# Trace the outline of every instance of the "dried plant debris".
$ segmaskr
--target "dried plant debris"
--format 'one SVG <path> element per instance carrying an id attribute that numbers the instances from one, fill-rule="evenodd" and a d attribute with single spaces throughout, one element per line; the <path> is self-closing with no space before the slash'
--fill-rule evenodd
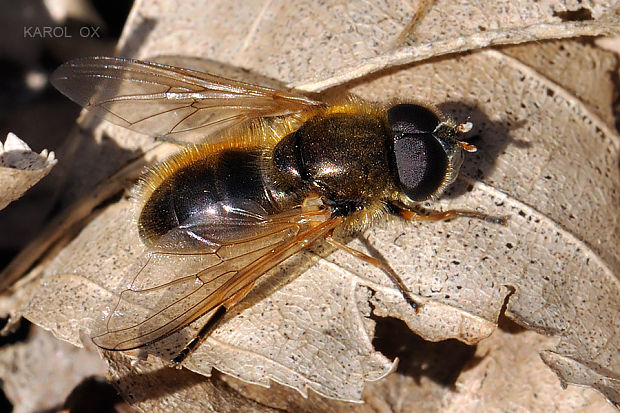
<path id="1" fill-rule="evenodd" d="M 563 40 L 557 40 L 517 46 L 510 46 L 500 49 L 503 53 L 515 58 L 540 74 L 550 79 L 590 108 L 594 115 L 598 116 L 612 128 L 616 125 L 613 110 L 614 99 L 618 98 L 614 95 L 616 78 L 613 74 L 618 68 L 617 55 L 613 53 L 594 46 L 592 41 L 587 39 Z M 580 64 L 570 64 L 573 59 L 581 60 Z M 554 90 L 550 89 L 547 93 L 552 94 Z"/>
<path id="2" fill-rule="evenodd" d="M 110 353 L 107 359 L 110 370 L 110 379 L 116 385 L 131 404 L 140 411 L 149 412 L 168 412 L 172 411 L 185 412 L 197 411 L 218 413 L 237 412 L 275 413 L 279 411 L 244 397 L 232 389 L 224 381 L 209 379 L 203 376 L 189 371 L 172 368 L 160 360 L 151 358 L 137 363 L 121 353 Z"/>
<path id="3" fill-rule="evenodd" d="M 480 343 L 476 350 L 476 355 L 479 359 L 460 375 L 456 383 L 457 392 L 451 392 L 444 400 L 443 408 L 448 411 L 462 412 L 499 410 L 504 411 L 519 410 L 526 406 L 531 411 L 594 412 L 612 412 L 616 410 L 592 389 L 579 386 L 569 386 L 568 390 L 558 391 L 557 379 L 552 372 L 548 370 L 537 353 L 553 345 L 558 339 L 537 334 L 531 331 L 525 331 L 508 320 L 500 320 L 500 327 L 491 338 Z"/>
<path id="4" fill-rule="evenodd" d="M 135 31 L 121 44 L 130 55 L 142 57 L 179 54 L 178 44 L 191 45 L 193 54 L 247 68 L 254 68 L 263 74 L 292 84 L 305 90 L 323 89 L 383 68 L 452 53 L 500 44 L 512 44 L 547 39 L 611 34 L 619 29 L 615 2 L 593 1 L 583 4 L 571 1 L 552 1 L 543 3 L 531 0 L 494 2 L 489 4 L 466 1 L 434 1 L 412 32 L 408 25 L 423 2 L 384 1 L 379 4 L 364 2 L 319 2 L 308 0 L 293 4 L 283 0 L 268 2 L 244 2 L 242 8 L 226 2 L 210 2 L 206 5 L 198 1 L 185 2 L 181 8 L 174 1 L 141 7 L 139 17 L 129 23 Z M 158 21 L 156 26 L 145 24 L 149 20 Z M 230 21 L 235 21 L 235 30 L 230 29 Z M 194 22 L 194 27 L 179 22 Z M 203 21 L 210 21 L 208 31 Z M 397 43 L 404 38 L 406 45 Z M 197 32 L 209 32 L 203 36 Z"/>
<path id="5" fill-rule="evenodd" d="M 611 374 L 607 383 L 614 389 L 617 385 L 613 378 L 620 368 L 617 314 L 620 308 L 618 279 L 620 251 L 615 240 L 618 234 L 619 176 L 617 165 L 619 141 L 617 135 L 581 103 L 556 84 L 510 58 L 495 51 L 485 51 L 460 59 L 445 60 L 433 65 L 425 65 L 362 85 L 354 90 L 357 94 L 367 90 L 406 90 L 422 84 L 423 79 L 434 78 L 449 86 L 447 90 L 427 89 L 432 101 L 456 100 L 470 103 L 478 112 L 497 116 L 496 120 L 472 117 L 472 121 L 483 128 L 479 154 L 464 179 L 470 195 L 485 193 L 490 204 L 500 206 L 511 218 L 508 228 L 479 237 L 466 230 L 461 237 L 450 224 L 448 241 L 442 241 L 442 248 L 450 246 L 461 253 L 451 261 L 442 261 L 434 268 L 448 270 L 447 284 L 458 283 L 463 270 L 469 283 L 476 278 L 475 272 L 491 271 L 493 281 L 485 284 L 515 288 L 507 304 L 507 314 L 529 328 L 563 337 L 559 345 L 562 354 Z M 408 233 L 396 244 L 407 246 L 406 256 L 434 244 L 430 228 L 421 226 L 417 234 Z M 458 256 L 479 255 L 479 266 L 487 267 L 472 272 Z M 453 298 L 453 291 L 463 291 L 458 285 L 444 290 Z M 499 235 L 497 250 L 488 239 Z M 458 70 L 464 74 L 456 78 L 451 74 Z M 495 159 L 486 158 L 495 153 L 500 155 Z M 598 379 L 589 384 L 600 387 Z M 462 89 L 466 95 L 455 96 Z M 495 82 L 486 82 L 482 75 Z"/>
<path id="6" fill-rule="evenodd" d="M 62 407 L 72 390 L 87 377 L 104 377 L 106 369 L 105 365 L 96 352 L 88 351 L 58 340 L 42 329 L 35 327 L 25 340 L 0 348 L 0 377 L 2 377 L 4 391 L 8 398 L 13 404 L 15 413 L 50 410 Z"/>
<path id="7" fill-rule="evenodd" d="M 479 145 L 484 158 L 503 151 L 497 159 L 481 158 L 472 163 L 483 170 L 469 170 L 460 186 L 469 186 L 465 195 L 444 201 L 445 208 L 474 206 L 490 213 L 510 215 L 508 227 L 494 227 L 484 223 L 465 220 L 443 223 L 407 226 L 397 223 L 372 230 L 365 236 L 420 297 L 424 305 L 419 313 L 413 313 L 384 275 L 341 252 L 331 254 L 285 286 L 253 304 L 221 325 L 191 358 L 188 368 L 207 374 L 213 367 L 246 381 L 266 385 L 270 379 L 296 388 L 305 394 L 306 388 L 337 399 L 359 400 L 364 380 L 377 379 L 391 370 L 390 361 L 371 349 L 374 322 L 368 319 L 370 308 L 366 302 L 369 298 L 375 315 L 403 318 L 413 330 L 430 340 L 456 338 L 472 344 L 490 335 L 508 295 L 508 312 L 522 324 L 563 337 L 559 348 L 573 347 L 582 357 L 606 367 L 615 364 L 613 318 L 617 302 L 617 281 L 604 261 L 595 258 L 595 247 L 603 254 L 607 253 L 597 240 L 613 237 L 613 228 L 607 229 L 601 211 L 618 196 L 614 190 L 613 159 L 604 145 L 590 147 L 579 138 L 605 126 L 586 123 L 579 130 L 576 125 L 559 144 L 553 132 L 561 120 L 586 116 L 585 108 L 558 98 L 562 89 L 531 73 L 525 78 L 521 64 L 496 52 L 489 51 L 400 71 L 356 87 L 354 93 L 375 98 L 378 90 L 389 100 L 395 94 L 417 89 L 429 77 L 440 79 L 453 71 L 485 67 L 489 78 L 507 77 L 496 84 L 499 90 L 473 88 L 474 79 L 463 76 L 458 79 L 476 99 L 460 96 L 465 101 L 486 103 L 472 113 L 513 113 L 501 123 L 482 118 L 472 119 L 484 129 Z M 85 320 L 101 323 L 105 311 L 126 283 L 122 281 L 135 272 L 136 260 L 144 251 L 131 224 L 132 203 L 116 204 L 97 218 L 46 270 L 47 275 L 34 285 L 54 293 L 36 293 L 25 315 L 43 325 L 58 324 L 54 333 L 78 344 L 76 333 L 85 325 Z M 563 181 L 546 179 L 547 173 L 557 176 L 573 162 L 580 164 L 578 156 L 600 160 L 597 166 L 608 174 L 596 193 L 585 193 L 589 207 L 577 213 L 591 221 L 589 227 L 570 219 L 573 210 L 540 201 L 544 196 L 568 191 Z M 438 83 L 448 85 L 448 90 L 428 89 L 432 101 L 449 101 L 460 87 L 457 81 Z M 510 84 L 512 93 L 523 96 L 524 90 L 544 101 L 523 108 L 520 100 L 508 97 L 503 85 Z M 509 132 L 507 124 L 518 124 L 517 119 L 531 119 L 536 114 L 536 135 L 525 125 Z M 596 330 L 598 324 L 601 334 L 588 344 L 581 337 Z M 574 323 L 576 312 L 592 318 L 588 324 Z M 529 168 L 515 170 L 516 158 L 528 160 Z M 609 134 L 599 138 L 613 146 L 615 135 Z M 585 186 L 597 168 L 584 171 Z M 544 90 L 551 85 L 559 92 L 551 97 Z M 568 204 L 567 208 L 583 208 L 582 203 Z M 287 274 L 288 265 L 278 271 Z M 611 259 L 616 250 L 607 251 Z M 166 347 L 179 346 L 168 341 Z M 555 114 L 546 117 L 542 110 Z M 331 286 L 317 290 L 315 286 Z"/>
<path id="8" fill-rule="evenodd" d="M 238 66 L 314 91 L 387 67 L 466 50 L 471 53 L 435 59 L 423 64 L 398 67 L 351 82 L 339 89 L 372 100 L 416 99 L 432 103 L 458 120 L 471 120 L 479 151 L 467 158 L 460 178 L 445 199 L 427 207 L 472 209 L 510 217 L 506 227 L 465 219 L 439 223 L 408 225 L 395 221 L 373 228 L 350 244 L 357 249 L 381 254 L 423 305 L 416 314 L 383 273 L 343 253 L 320 248 L 298 255 L 273 271 L 240 306 L 235 308 L 188 360 L 184 366 L 204 376 L 168 368 L 155 357 L 130 363 L 124 354 L 106 353 L 111 375 L 127 399 L 141 410 L 162 410 L 170 404 L 182 409 L 270 411 L 265 405 L 288 411 L 390 409 L 397 411 L 497 407 L 504 397 L 514 408 L 577 411 L 588 406 L 602 406 L 600 396 L 569 387 L 570 396 L 562 399 L 559 382 L 538 358 L 538 353 L 563 381 L 593 387 L 618 405 L 620 284 L 620 253 L 616 241 L 619 232 L 620 174 L 618 167 L 619 137 L 610 125 L 609 95 L 592 92 L 611 87 L 605 70 L 615 63 L 592 46 L 570 42 L 533 44 L 502 51 L 478 49 L 483 46 L 619 31 L 615 6 L 600 1 L 586 4 L 513 2 L 486 12 L 475 4 L 435 1 L 403 45 L 393 45 L 414 12 L 399 2 L 330 4 L 271 2 L 246 2 L 242 8 L 225 2 L 138 5 L 121 44 L 125 53 L 139 57 L 178 54 L 201 56 Z M 64 340 L 82 346 L 80 332 L 96 333 L 147 255 L 134 222 L 136 204 L 124 200 L 105 207 L 67 247 L 22 283 L 22 314 Z M 375 337 L 384 319 L 403 321 L 409 329 L 430 342 L 451 339 L 478 346 L 470 368 L 447 381 L 412 379 L 410 370 L 396 368 L 395 357 L 408 366 L 407 353 L 378 351 Z M 149 353 L 169 358 L 201 327 L 198 322 L 147 349 Z M 507 333 L 496 328 L 501 311 L 520 325 L 554 338 L 547 339 L 533 332 Z M 566 70 L 553 70 L 540 58 L 554 49 Z M 173 275 L 178 263 L 161 261 L 160 277 Z M 513 385 L 500 389 L 482 378 L 490 374 L 500 383 L 514 381 Z M 569 59 L 561 47 L 590 57 Z M 323 397 L 345 401 L 366 401 L 365 406 L 327 400 Z M 115 130 L 114 139 L 125 139 L 130 133 Z M 265 393 L 257 386 L 272 386 L 274 393 Z M 602 68 L 591 75 L 591 63 Z M 418 408 L 410 395 L 419 395 Z M 581 90 L 577 83 L 593 85 Z M 156 18 L 158 25 L 143 24 Z"/>
<path id="9" fill-rule="evenodd" d="M 27 144 L 12 133 L 9 133 L 4 144 L 0 143 L 0 181 L 4 183 L 0 196 L 0 209 L 2 209 L 15 200 L 19 198 L 30 188 L 47 175 L 56 163 L 54 152 L 49 152 L 45 149 L 39 154 L 33 152 Z"/>

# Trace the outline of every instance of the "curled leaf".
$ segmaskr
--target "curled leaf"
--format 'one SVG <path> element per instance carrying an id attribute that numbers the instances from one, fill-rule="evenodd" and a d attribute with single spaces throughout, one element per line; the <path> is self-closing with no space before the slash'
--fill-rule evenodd
<path id="1" fill-rule="evenodd" d="M 2 209 L 15 200 L 19 198 L 30 188 L 49 173 L 52 168 L 56 163 L 54 152 L 49 152 L 45 149 L 39 154 L 34 153 L 26 143 L 20 139 L 13 133 L 9 133 L 4 144 L 0 143 L 0 181 L 3 182 L 3 188 L 0 194 L 0 209 Z"/>

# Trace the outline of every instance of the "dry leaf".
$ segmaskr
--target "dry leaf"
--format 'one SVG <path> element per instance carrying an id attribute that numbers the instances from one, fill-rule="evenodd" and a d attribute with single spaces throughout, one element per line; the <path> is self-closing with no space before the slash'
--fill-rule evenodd
<path id="1" fill-rule="evenodd" d="M 298 257 L 277 270 L 241 308 L 224 322 L 191 357 L 186 367 L 208 375 L 212 367 L 249 382 L 267 385 L 273 380 L 305 393 L 309 388 L 322 395 L 343 400 L 360 400 L 365 381 L 378 379 L 393 369 L 391 361 L 373 348 L 374 322 L 369 315 L 403 318 L 410 328 L 429 340 L 457 339 L 474 344 L 491 334 L 504 304 L 508 315 L 529 328 L 560 337 L 553 360 L 547 352 L 544 359 L 566 380 L 580 369 L 579 383 L 594 386 L 616 402 L 619 365 L 617 325 L 619 252 L 615 241 L 618 234 L 618 137 L 590 108 L 561 86 L 576 83 L 565 75 L 584 71 L 577 70 L 542 76 L 542 64 L 535 64 L 536 46 L 533 54 L 524 50 L 518 61 L 501 52 L 489 50 L 388 71 L 347 86 L 350 91 L 372 100 L 415 98 L 435 103 L 459 120 L 469 116 L 482 136 L 479 153 L 467 159 L 462 178 L 440 208 L 474 208 L 511 217 L 506 228 L 468 220 L 422 225 L 389 224 L 369 231 L 366 237 L 420 297 L 422 311 L 414 314 L 385 276 L 338 251 L 322 261 L 311 254 Z M 576 6 L 562 2 L 506 4 L 487 14 L 472 3 L 435 2 L 414 34 L 410 46 L 394 50 L 390 44 L 406 26 L 412 11 L 400 11 L 400 1 L 375 7 L 361 2 L 337 4 L 246 2 L 239 8 L 227 2 L 137 5 L 124 41 L 125 53 L 143 57 L 178 53 L 201 56 L 241 66 L 313 91 L 384 67 L 493 44 L 618 31 L 618 20 L 613 7 L 599 2 Z M 132 203 L 122 202 L 107 208 L 27 287 L 31 297 L 23 314 L 66 340 L 79 345 L 79 333 L 101 323 L 144 251 L 131 220 Z M 151 349 L 160 354 L 184 343 L 191 331 L 183 331 Z M 146 396 L 137 396 L 145 410 L 165 405 L 175 394 L 158 394 L 153 404 L 142 404 Z M 610 120 L 604 100 L 583 98 Z M 188 391 L 183 409 L 197 408 L 195 394 L 203 388 Z M 114 361 L 112 375 L 123 375 L 130 367 Z M 148 380 L 144 387 L 132 387 L 132 396 L 158 384 Z M 363 399 L 380 407 L 382 398 L 366 395 Z M 292 280 L 288 270 L 305 270 Z M 206 389 L 209 406 L 218 406 Z M 363 250 L 366 245 L 354 240 L 352 245 Z M 132 135 L 123 131 L 118 136 L 127 138 Z M 155 19 L 158 25 L 143 24 Z"/>
<path id="2" fill-rule="evenodd" d="M 542 39 L 611 34 L 619 29 L 615 2 L 593 1 L 586 5 L 571 1 L 556 1 L 540 2 L 531 0 L 482 3 L 467 1 L 459 2 L 436 0 L 412 34 L 407 37 L 409 44 L 404 47 L 395 43 L 423 1 L 409 2 L 386 0 L 376 4 L 369 2 L 318 2 L 310 0 L 292 3 L 282 0 L 269 2 L 257 1 L 243 2 L 243 6 L 231 3 L 189 1 L 180 5 L 174 2 L 159 3 L 134 10 L 131 35 L 120 41 L 125 53 L 139 57 L 179 54 L 179 45 L 183 45 L 183 54 L 200 56 L 255 70 L 263 74 L 307 90 L 324 89 L 384 68 L 446 54 L 498 44 L 514 44 Z"/>
<path id="3" fill-rule="evenodd" d="M 397 241 L 389 234 L 378 233 L 403 249 L 397 256 L 409 256 L 430 248 L 460 252 L 451 262 L 447 254 L 433 267 L 436 274 L 451 274 L 438 290 L 452 298 L 456 292 L 466 288 L 460 280 L 463 273 L 467 274 L 467 283 L 475 283 L 473 291 L 486 285 L 484 291 L 493 291 L 503 286 L 514 288 L 515 292 L 507 302 L 507 314 L 529 328 L 563 337 L 558 347 L 563 355 L 590 367 L 609 379 L 606 387 L 594 380 L 589 383 L 609 395 L 617 391 L 617 373 L 620 369 L 617 313 L 620 308 L 618 273 L 620 252 L 616 240 L 618 235 L 619 173 L 617 166 L 618 136 L 582 104 L 560 87 L 518 62 L 496 51 L 484 51 L 470 56 L 424 65 L 367 83 L 352 91 L 398 90 L 400 94 L 409 88 L 420 91 L 424 81 L 430 78 L 442 81 L 448 87 L 428 89 L 432 101 L 457 100 L 487 114 L 497 114 L 495 121 L 472 118 L 473 122 L 483 128 L 484 141 L 471 164 L 476 169 L 466 170 L 469 194 L 476 197 L 476 205 L 488 211 L 499 205 L 512 218 L 507 229 L 478 234 L 475 227 L 458 230 L 458 223 L 452 223 L 440 232 L 449 232 L 450 238 L 439 236 L 428 226 L 421 226 L 415 235 L 410 231 Z M 467 200 L 458 198 L 459 204 L 444 200 L 445 207 L 466 206 Z M 495 160 L 488 156 L 495 153 L 501 153 Z M 416 274 L 403 268 L 400 273 Z M 483 302 L 473 305 L 479 311 Z M 395 307 L 390 302 L 385 311 Z M 454 78 L 456 70 L 463 75 Z"/>
<path id="4" fill-rule="evenodd" d="M 615 125 L 614 115 L 612 111 L 615 97 L 614 80 L 609 74 L 616 70 L 617 60 L 616 55 L 593 46 L 589 40 L 575 40 L 552 41 L 541 43 L 501 48 L 502 52 L 521 61 L 541 75 L 547 77 L 584 103 L 611 128 Z M 574 59 L 579 59 L 580 64 L 573 64 Z"/>
<path id="5" fill-rule="evenodd" d="M 557 339 L 543 336 L 530 331 L 525 331 L 505 320 L 497 331 L 489 340 L 482 341 L 475 352 L 480 361 L 462 374 L 455 385 L 459 391 L 451 393 L 445 398 L 443 408 L 447 411 L 455 412 L 520 410 L 526 405 L 530 411 L 591 412 L 615 412 L 614 408 L 591 389 L 571 385 L 568 391 L 557 391 L 557 379 L 546 367 L 538 356 L 538 352 L 555 344 Z"/>
<path id="6" fill-rule="evenodd" d="M 15 413 L 51 410 L 57 409 L 64 404 L 65 400 L 75 386 L 85 378 L 96 375 L 103 376 L 106 370 L 105 364 L 96 353 L 77 348 L 67 343 L 57 340 L 50 334 L 39 328 L 35 328 L 26 341 L 9 346 L 3 346 L 0 350 L 0 374 L 3 379 L 3 389 L 8 398 L 13 404 Z"/>
<path id="7" fill-rule="evenodd" d="M 45 149 L 39 154 L 33 152 L 27 144 L 12 133 L 8 133 L 4 146 L 0 141 L 0 180 L 3 184 L 2 193 L 0 193 L 0 209 L 2 209 L 15 200 L 19 198 L 29 189 L 48 174 L 56 163 L 54 152 L 49 152 Z"/>
<path id="8" fill-rule="evenodd" d="M 121 353 L 108 354 L 108 361 L 111 373 L 110 377 L 130 403 L 142 411 L 157 412 L 186 412 L 194 411 L 220 413 L 246 412 L 269 413 L 278 411 L 251 400 L 245 399 L 221 381 L 210 380 L 198 374 L 185 370 L 178 370 L 168 366 L 160 360 L 155 359 L 143 360 L 138 363 L 133 362 Z"/>
<path id="9" fill-rule="evenodd" d="M 443 411 L 469 412 L 474 411 L 498 411 L 513 410 L 579 412 L 612 412 L 616 410 L 594 390 L 579 386 L 569 386 L 566 390 L 558 391 L 557 377 L 544 365 L 537 352 L 552 345 L 558 340 L 523 329 L 503 317 L 497 329 L 489 339 L 483 341 L 476 347 L 466 346 L 456 342 L 426 343 L 412 334 L 399 335 L 399 341 L 392 346 L 408 349 L 398 353 L 407 355 L 408 359 L 402 359 L 397 373 L 377 382 L 369 383 L 364 392 L 365 404 L 352 406 L 346 403 L 331 401 L 315 396 L 305 400 L 283 386 L 274 385 L 268 390 L 226 378 L 227 382 L 242 394 L 257 400 L 266 405 L 293 412 L 352 412 L 364 413 L 389 411 L 406 412 Z M 392 320 L 379 329 L 376 334 L 402 333 L 399 323 Z"/>

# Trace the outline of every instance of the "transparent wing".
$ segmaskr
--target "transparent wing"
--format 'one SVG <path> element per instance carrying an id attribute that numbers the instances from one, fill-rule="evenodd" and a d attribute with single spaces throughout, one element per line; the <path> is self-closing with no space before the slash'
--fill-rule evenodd
<path id="1" fill-rule="evenodd" d="M 150 62 L 110 57 L 88 57 L 74 60 L 60 66 L 52 75 L 51 82 L 61 92 L 85 108 L 111 122 L 138 132 L 177 141 L 195 143 L 204 141 L 206 137 L 224 128 L 257 118 L 280 116 L 297 113 L 321 103 L 296 92 L 273 89 L 227 79 L 197 71 Z"/>
<path id="2" fill-rule="evenodd" d="M 128 350 L 150 344 L 178 331 L 195 320 L 224 304 L 228 309 L 245 297 L 257 279 L 279 263 L 303 249 L 316 240 L 322 238 L 341 222 L 342 218 L 331 218 L 328 210 L 302 213 L 296 210 L 283 213 L 272 218 L 253 235 L 232 242 L 216 245 L 211 242 L 204 253 L 192 254 L 151 253 L 133 281 L 131 288 L 122 292 L 118 303 L 107 319 L 105 331 L 92 339 L 98 346 L 110 350 Z"/>

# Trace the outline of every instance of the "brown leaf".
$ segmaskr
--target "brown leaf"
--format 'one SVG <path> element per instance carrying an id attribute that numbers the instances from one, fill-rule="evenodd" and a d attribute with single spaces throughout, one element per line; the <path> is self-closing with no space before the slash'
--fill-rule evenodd
<path id="1" fill-rule="evenodd" d="M 618 234 L 618 136 L 573 94 L 577 94 L 609 120 L 609 109 L 597 95 L 561 87 L 575 83 L 561 75 L 584 72 L 579 69 L 550 74 L 535 58 L 540 48 L 528 46 L 534 53 L 514 49 L 520 61 L 500 51 L 486 50 L 411 66 L 394 68 L 346 85 L 347 90 L 373 100 L 416 98 L 436 104 L 459 121 L 470 117 L 481 137 L 478 154 L 467 159 L 462 178 L 449 197 L 432 208 L 473 208 L 511 217 L 506 228 L 463 219 L 445 223 L 409 225 L 394 222 L 371 230 L 365 235 L 425 304 L 418 314 L 412 311 L 385 275 L 338 251 L 322 261 L 313 256 L 300 256 L 278 269 L 236 313 L 226 320 L 190 358 L 187 367 L 206 375 L 214 368 L 251 383 L 266 385 L 275 380 L 305 394 L 308 389 L 338 400 L 364 400 L 373 405 L 407 411 L 404 395 L 389 397 L 403 382 L 407 389 L 424 387 L 400 373 L 390 376 L 391 390 L 368 387 L 377 393 L 361 393 L 366 381 L 379 379 L 393 368 L 389 360 L 373 348 L 374 316 L 403 318 L 411 329 L 431 341 L 453 338 L 473 344 L 492 334 L 503 306 L 509 316 L 534 330 L 561 337 L 554 353 L 585 366 L 597 374 L 581 374 L 579 383 L 594 386 L 612 398 L 619 365 L 617 324 L 619 252 L 615 241 Z M 216 59 L 314 90 L 390 66 L 494 44 L 617 31 L 618 19 L 604 3 L 572 10 L 562 2 L 542 6 L 535 2 L 511 3 L 497 13 L 485 13 L 471 4 L 435 3 L 414 33 L 410 46 L 394 50 L 390 42 L 398 37 L 412 11 L 401 12 L 399 1 L 377 7 L 361 2 L 334 4 L 245 3 L 239 8 L 228 2 L 186 3 L 181 7 L 169 3 L 138 7 L 122 44 L 126 53 L 142 57 L 179 53 Z M 132 220 L 132 203 L 122 202 L 108 207 L 27 287 L 30 296 L 23 313 L 61 338 L 79 345 L 79 331 L 99 326 L 144 252 Z M 141 409 L 161 408 L 172 399 L 183 402 L 178 409 L 201 408 L 199 394 L 214 408 L 217 391 L 188 383 L 188 390 L 174 388 L 149 398 L 143 392 L 174 380 L 146 374 L 146 384 L 123 388 L 127 395 L 154 402 Z M 115 354 L 111 374 L 120 377 L 132 369 Z M 567 381 L 575 364 L 553 362 L 546 358 Z M 435 400 L 450 399 L 450 390 L 430 383 Z M 163 345 L 179 345 L 192 331 L 170 337 Z M 540 350 L 534 345 L 523 345 L 529 358 Z M 514 403 L 528 410 L 531 401 L 515 399 Z M 294 280 L 287 271 L 308 269 Z M 352 246 L 363 250 L 367 245 L 354 239 Z M 143 24 L 152 18 L 159 22 L 155 26 Z M 123 130 L 115 137 L 132 137 Z M 152 349 L 164 355 L 164 347 Z"/>
<path id="2" fill-rule="evenodd" d="M 511 216 L 508 228 L 490 231 L 476 224 L 459 230 L 461 223 L 453 223 L 440 232 L 450 232 L 449 240 L 438 234 L 429 226 L 420 226 L 415 237 L 411 231 L 393 244 L 404 249 L 396 256 L 410 256 L 439 243 L 441 249 L 458 252 L 451 262 L 447 253 L 434 265 L 434 257 L 426 266 L 432 272 L 448 275 L 437 292 L 428 291 L 438 298 L 465 290 L 460 279 L 464 271 L 473 291 L 493 291 L 503 285 L 516 289 L 507 304 L 507 314 L 528 328 L 562 337 L 558 348 L 563 356 L 570 356 L 601 371 L 617 372 L 619 368 L 616 313 L 620 307 L 617 276 L 619 265 L 617 206 L 619 202 L 618 137 L 584 105 L 557 85 L 516 61 L 496 51 L 485 51 L 459 59 L 444 60 L 433 65 L 424 65 L 364 84 L 354 90 L 357 94 L 367 90 L 421 90 L 426 79 L 446 79 L 447 90 L 433 88 L 431 101 L 457 100 L 501 121 L 504 129 L 497 123 L 485 127 L 475 170 L 466 170 L 464 180 L 474 201 L 468 201 L 467 197 L 455 199 L 458 203 L 444 201 L 445 207 L 464 207 L 472 202 L 486 210 Z M 490 120 L 472 118 L 474 124 L 489 124 Z M 612 373 L 608 385 L 617 389 Z M 501 152 L 496 160 L 485 157 Z M 457 71 L 462 74 L 457 77 L 451 75 Z"/>
<path id="3" fill-rule="evenodd" d="M 412 47 L 395 44 L 422 2 L 385 1 L 378 5 L 367 2 L 318 2 L 307 0 L 293 5 L 285 1 L 244 3 L 242 8 L 230 3 L 210 2 L 206 5 L 201 2 L 184 2 L 182 7 L 172 1 L 140 9 L 140 18 L 133 22 L 135 29 L 122 45 L 131 56 L 144 57 L 165 54 L 179 54 L 179 45 L 192 50 L 181 54 L 202 56 L 247 68 L 252 68 L 265 75 L 299 86 L 305 90 L 317 90 L 336 85 L 386 67 L 418 61 L 436 56 L 498 44 L 513 44 L 543 39 L 608 34 L 618 29 L 614 6 L 602 1 L 591 2 L 589 6 L 578 6 L 568 1 L 554 1 L 542 4 L 535 1 L 507 2 L 490 5 L 467 2 L 435 1 L 413 33 L 406 37 Z M 159 22 L 154 26 L 144 23 L 151 20 Z"/>
<path id="4" fill-rule="evenodd" d="M 588 106 L 591 111 L 613 128 L 615 124 L 614 115 L 612 111 L 614 100 L 614 79 L 609 74 L 616 70 L 617 58 L 614 54 L 593 46 L 586 40 L 575 40 L 549 41 L 540 43 L 506 47 L 501 49 L 502 52 L 519 60 L 543 76 L 547 77 Z M 579 59 L 579 64 L 574 64 L 574 59 Z"/>
<path id="5" fill-rule="evenodd" d="M 121 353 L 111 353 L 107 355 L 111 373 L 110 377 L 130 403 L 139 410 L 148 412 L 193 411 L 221 413 L 232 412 L 248 412 L 267 413 L 277 411 L 268 407 L 242 397 L 223 382 L 209 379 L 186 370 L 180 370 L 167 366 L 160 360 L 155 359 L 143 360 L 136 363 Z"/>
<path id="6" fill-rule="evenodd" d="M 503 320 L 499 330 L 490 339 L 482 342 L 475 352 L 480 361 L 460 376 L 456 384 L 458 391 L 450 394 L 444 399 L 443 409 L 458 412 L 484 411 L 520 409 L 525 406 L 532 411 L 552 410 L 556 411 L 591 412 L 614 412 L 614 408 L 591 389 L 577 386 L 570 386 L 568 390 L 558 391 L 557 381 L 552 372 L 547 369 L 538 356 L 538 352 L 555 344 L 557 339 L 540 335 L 530 331 L 525 331 L 507 320 Z"/>
<path id="7" fill-rule="evenodd" d="M 85 378 L 96 375 L 103 376 L 106 370 L 105 364 L 96 353 L 77 348 L 71 345 L 56 339 L 50 334 L 36 327 L 25 342 L 19 342 L 10 346 L 3 346 L 0 350 L 0 374 L 3 379 L 3 388 L 5 393 L 14 406 L 14 412 L 27 412 L 57 409 L 64 405 L 65 400 L 75 386 Z"/>
<path id="8" fill-rule="evenodd" d="M 481 342 L 477 347 L 459 346 L 457 342 L 425 343 L 407 336 L 399 336 L 399 342 L 394 344 L 402 349 L 399 355 L 407 355 L 407 359 L 402 359 L 397 372 L 380 381 L 369 383 L 364 392 L 364 405 L 354 405 L 328 400 L 314 396 L 304 400 L 282 386 L 275 385 L 268 389 L 252 386 L 227 377 L 225 381 L 246 396 L 250 396 L 266 405 L 293 412 L 366 412 L 387 411 L 406 412 L 447 411 L 470 412 L 528 408 L 532 411 L 612 412 L 616 410 L 594 390 L 580 386 L 571 386 L 561 391 L 554 374 L 544 365 L 537 352 L 553 345 L 558 340 L 528 331 L 503 318 L 498 328 L 490 338 Z M 386 331 L 402 333 L 396 322 L 384 323 Z"/>
<path id="9" fill-rule="evenodd" d="M 0 194 L 0 209 L 4 208 L 11 202 L 19 198 L 29 189 L 48 174 L 52 168 L 56 163 L 54 152 L 43 151 L 39 154 L 34 153 L 26 143 L 21 140 L 13 133 L 9 133 L 4 144 L 0 143 L 0 182 L 3 182 L 2 192 Z"/>

